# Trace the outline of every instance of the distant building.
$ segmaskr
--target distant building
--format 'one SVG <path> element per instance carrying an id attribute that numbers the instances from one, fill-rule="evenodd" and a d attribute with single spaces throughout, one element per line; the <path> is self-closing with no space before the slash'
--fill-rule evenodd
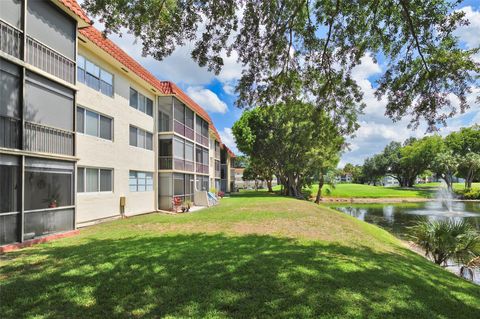
<path id="1" fill-rule="evenodd" d="M 350 173 L 345 173 L 347 174 L 342 174 L 338 176 L 335 177 L 335 182 L 338 183 L 352 183 L 353 181 L 353 175 Z"/>
<path id="2" fill-rule="evenodd" d="M 398 180 L 390 176 L 384 176 L 381 180 L 381 184 L 384 186 L 399 186 L 399 184 Z"/>
<path id="3" fill-rule="evenodd" d="M 243 180 L 243 173 L 245 169 L 246 168 L 237 167 L 239 168 L 234 168 L 234 181 L 233 179 L 234 186 L 234 190 L 245 189 L 255 189 L 256 185 L 254 180 Z M 262 181 L 257 181 L 257 186 L 260 190 L 267 187 L 266 182 Z M 273 176 L 272 183 L 272 187 L 276 186 L 278 184 L 275 176 Z"/>

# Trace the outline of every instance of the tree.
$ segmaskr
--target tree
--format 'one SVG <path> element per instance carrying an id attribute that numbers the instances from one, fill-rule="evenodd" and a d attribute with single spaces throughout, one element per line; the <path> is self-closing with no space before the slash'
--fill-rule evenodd
<path id="1" fill-rule="evenodd" d="M 266 166 L 273 171 L 280 181 L 284 188 L 285 195 L 297 197 L 302 197 L 302 188 L 311 185 L 315 177 L 319 175 L 319 170 L 325 161 L 331 160 L 326 154 L 333 154 L 333 150 L 339 152 L 344 140 L 338 132 L 338 128 L 330 119 L 325 112 L 311 104 L 298 101 L 291 102 L 256 108 L 244 112 L 241 117 L 234 125 L 232 129 L 239 150 L 249 156 L 251 160 Z"/>
<path id="2" fill-rule="evenodd" d="M 363 184 L 365 183 L 367 178 L 366 177 L 363 173 L 363 167 L 360 165 L 355 165 L 352 172 L 352 182 L 355 183 L 359 184 Z"/>
<path id="3" fill-rule="evenodd" d="M 234 159 L 234 166 L 238 168 L 245 168 L 248 166 L 249 160 L 247 156 L 241 155 L 237 155 Z"/>
<path id="4" fill-rule="evenodd" d="M 319 204 L 321 200 L 323 186 L 327 184 L 334 188 L 335 178 L 337 174 L 335 174 L 335 169 L 337 166 L 340 159 L 338 152 L 338 147 L 334 142 L 328 147 L 321 149 L 315 149 L 320 152 L 312 157 L 312 160 L 316 161 L 316 165 L 312 166 L 316 168 L 318 177 L 318 188 L 315 200 L 315 203 Z"/>
<path id="5" fill-rule="evenodd" d="M 377 154 L 372 157 L 366 159 L 362 167 L 362 172 L 365 177 L 367 183 L 372 183 L 375 187 L 379 183 L 380 179 L 385 175 L 384 162 L 384 158 L 382 154 Z"/>
<path id="6" fill-rule="evenodd" d="M 259 181 L 263 180 L 261 176 L 258 173 L 253 166 L 250 165 L 246 167 L 243 172 L 242 179 L 245 181 L 253 180 L 255 184 L 255 189 L 257 192 Z"/>
<path id="7" fill-rule="evenodd" d="M 453 181 L 453 177 L 457 171 L 459 163 L 458 157 L 454 155 L 451 150 L 446 150 L 448 151 L 438 153 L 435 157 L 432 163 L 431 167 L 434 172 L 444 180 L 446 184 L 449 191 L 453 191 L 452 185 Z"/>
<path id="8" fill-rule="evenodd" d="M 159 60 L 169 55 L 179 46 L 192 43 L 192 58 L 201 66 L 207 66 L 209 70 L 219 73 L 224 65 L 226 56 L 235 56 L 244 68 L 236 89 L 238 96 L 237 105 L 241 107 L 262 106 L 288 102 L 293 97 L 303 97 L 331 116 L 332 120 L 343 133 L 352 133 L 357 127 L 357 118 L 363 107 L 361 88 L 351 76 L 352 69 L 360 63 L 365 55 L 382 56 L 387 70 L 379 79 L 376 95 L 387 99 L 386 114 L 395 121 L 412 114 L 411 125 L 415 126 L 424 119 L 432 130 L 437 124 L 445 124 L 447 118 L 468 107 L 466 97 L 475 81 L 480 67 L 472 58 L 480 49 L 465 50 L 460 47 L 454 32 L 458 26 L 468 23 L 462 11 L 454 10 L 459 1 L 441 0 L 399 0 L 395 2 L 373 0 L 351 1 L 329 0 L 285 0 L 281 1 L 233 0 L 212 1 L 156 0 L 85 0 L 83 6 L 106 26 L 106 34 L 113 32 L 120 33 L 123 27 L 143 42 L 143 55 L 150 55 Z M 456 96 L 460 102 L 458 107 L 451 102 L 450 96 Z"/>
<path id="9" fill-rule="evenodd" d="M 458 171 L 458 176 L 465 178 L 465 187 L 470 189 L 474 179 L 480 175 L 480 164 L 478 164 L 480 152 L 480 125 L 477 124 L 470 127 L 460 129 L 460 131 L 450 133 L 445 139 L 447 145 L 456 155 L 460 156 L 460 163 Z"/>
<path id="10" fill-rule="evenodd" d="M 400 152 L 401 156 L 400 163 L 401 175 L 399 175 L 401 180 L 401 185 L 405 187 L 413 187 L 416 180 L 417 176 L 429 168 L 432 169 L 432 164 L 437 154 L 445 152 L 445 146 L 441 137 L 437 135 L 433 135 L 415 141 L 401 148 Z"/>
<path id="11" fill-rule="evenodd" d="M 478 153 L 468 152 L 462 159 L 460 157 L 458 170 L 465 179 L 465 189 L 471 189 L 473 180 L 476 178 L 480 178 L 480 154 Z"/>
<path id="12" fill-rule="evenodd" d="M 347 163 L 342 170 L 342 173 L 345 174 L 352 174 L 354 173 L 354 169 L 355 169 L 354 165 L 350 163 Z"/>

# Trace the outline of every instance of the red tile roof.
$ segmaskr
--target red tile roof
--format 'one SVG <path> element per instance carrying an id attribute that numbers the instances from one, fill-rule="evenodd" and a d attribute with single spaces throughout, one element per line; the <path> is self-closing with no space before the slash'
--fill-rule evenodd
<path id="1" fill-rule="evenodd" d="M 83 10 L 77 2 L 76 0 L 57 0 L 79 17 L 86 22 L 86 23 L 91 24 L 91 21 Z"/>
<path id="2" fill-rule="evenodd" d="M 169 81 L 162 81 L 163 88 L 166 89 L 162 92 L 165 94 L 169 94 L 176 95 L 183 101 L 194 111 L 207 121 L 210 125 L 212 127 L 213 127 L 213 123 L 210 117 L 207 112 L 174 83 Z"/>
<path id="3" fill-rule="evenodd" d="M 96 45 L 122 64 L 131 71 L 158 90 L 162 93 L 167 94 L 163 91 L 165 91 L 165 85 L 154 76 L 112 41 L 105 37 L 104 37 L 103 33 L 98 30 L 95 27 L 92 26 L 78 30 L 80 33 L 91 41 Z"/>
<path id="4" fill-rule="evenodd" d="M 135 74 L 158 90 L 163 94 L 176 95 L 194 111 L 208 122 L 210 128 L 213 132 L 217 140 L 223 145 L 219 134 L 207 112 L 174 83 L 169 81 L 160 81 L 152 74 L 131 57 L 117 45 L 112 41 L 107 38 L 98 30 L 93 25 L 79 30 L 80 33 L 123 65 Z M 77 14 L 82 17 L 90 21 L 78 4 L 75 0 L 59 0 Z M 228 148 L 229 153 L 234 154 Z"/>

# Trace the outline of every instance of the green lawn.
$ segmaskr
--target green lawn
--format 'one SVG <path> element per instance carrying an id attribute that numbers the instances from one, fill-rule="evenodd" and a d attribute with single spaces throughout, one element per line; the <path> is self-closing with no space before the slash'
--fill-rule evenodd
<path id="1" fill-rule="evenodd" d="M 219 207 L 182 215 L 150 214 L 102 224 L 82 230 L 79 236 L 68 238 L 7 254 L 0 258 L 0 318 L 225 318 L 229 317 L 256 318 L 477 318 L 480 311 L 480 287 L 459 278 L 410 251 L 386 231 L 310 202 L 274 196 L 263 193 L 245 193 L 222 200 Z"/>
<path id="2" fill-rule="evenodd" d="M 359 184 L 339 183 L 333 189 L 327 185 L 322 190 L 322 195 L 326 197 L 345 198 L 420 198 L 431 197 L 434 191 L 430 188 L 426 189 L 403 189 L 399 187 L 388 187 Z M 310 189 L 311 196 L 316 196 L 318 189 L 318 185 L 313 185 Z"/>
<path id="3" fill-rule="evenodd" d="M 429 183 L 419 184 L 415 185 L 415 187 L 422 188 L 438 188 L 441 184 L 442 183 L 432 182 L 434 183 Z M 453 183 L 453 186 L 454 190 L 463 190 L 465 187 L 464 183 Z M 480 188 L 480 183 L 473 183 L 472 186 L 472 188 Z"/>

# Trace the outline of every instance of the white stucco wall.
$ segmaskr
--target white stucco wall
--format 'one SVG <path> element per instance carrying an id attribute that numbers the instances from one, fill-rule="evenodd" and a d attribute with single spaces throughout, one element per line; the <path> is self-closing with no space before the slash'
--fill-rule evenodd
<path id="1" fill-rule="evenodd" d="M 80 224 L 94 220 L 120 215 L 120 196 L 126 196 L 126 205 L 125 212 L 126 216 L 155 211 L 155 192 L 129 192 L 129 170 L 152 172 L 154 180 L 157 178 L 155 172 L 155 151 L 129 146 L 129 126 L 133 125 L 152 133 L 154 132 L 154 118 L 129 106 L 129 90 L 131 86 L 136 90 L 154 101 L 154 115 L 156 111 L 156 100 L 154 95 L 139 84 L 130 79 L 119 69 L 112 67 L 107 61 L 102 60 L 91 51 L 80 47 L 79 53 L 114 75 L 114 97 L 109 97 L 78 82 L 77 105 L 113 118 L 113 141 L 107 140 L 79 133 L 77 135 L 77 146 L 78 166 L 83 167 L 113 168 L 113 191 L 106 193 L 77 193 L 77 222 Z M 154 150 L 156 146 L 155 135 L 154 136 Z"/>

